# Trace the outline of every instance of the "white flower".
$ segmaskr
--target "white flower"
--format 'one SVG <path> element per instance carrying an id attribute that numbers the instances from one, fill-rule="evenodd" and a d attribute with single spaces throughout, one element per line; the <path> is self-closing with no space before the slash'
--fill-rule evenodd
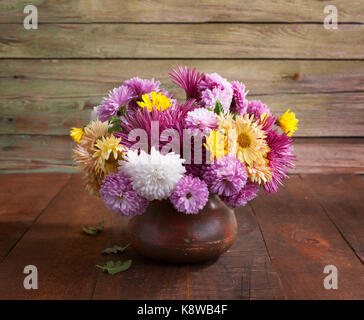
<path id="1" fill-rule="evenodd" d="M 129 150 L 124 158 L 126 160 L 119 161 L 121 171 L 126 173 L 131 179 L 134 190 L 141 196 L 151 201 L 156 199 L 160 200 L 168 198 L 185 172 L 184 166 L 182 165 L 185 160 L 173 152 L 163 155 L 152 146 L 151 155 L 142 150 L 138 156 L 138 150 Z"/>

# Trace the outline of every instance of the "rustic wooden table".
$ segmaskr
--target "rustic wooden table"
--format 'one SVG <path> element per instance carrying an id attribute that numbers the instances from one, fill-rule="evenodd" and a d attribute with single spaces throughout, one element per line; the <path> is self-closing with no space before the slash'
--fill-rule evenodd
<path id="1" fill-rule="evenodd" d="M 48 173 L 44 174 L 13 174 L 0 176 L 0 299 L 364 299 L 364 200 L 364 180 L 362 176 L 348 175 L 294 175 L 277 194 L 268 196 L 262 194 L 249 205 L 236 211 L 239 228 L 237 241 L 231 249 L 216 261 L 193 265 L 180 265 L 159 263 L 141 257 L 130 248 L 120 256 L 105 256 L 101 254 L 102 250 L 115 244 L 125 245 L 125 226 L 127 220 L 114 215 L 105 208 L 102 201 L 83 192 L 81 174 Z M 128 271 L 111 276 L 97 269 L 94 265 L 120 259 L 133 259 L 133 265 Z M 23 272 L 25 265 L 34 265 L 38 268 L 39 290 L 25 290 L 23 284 L 25 276 Z M 323 272 L 326 265 L 335 265 L 338 270 L 338 290 L 324 290 L 323 281 L 326 276 Z M 96 236 L 87 236 L 81 230 L 81 225 L 96 225 L 103 216 L 105 220 L 105 230 Z"/>

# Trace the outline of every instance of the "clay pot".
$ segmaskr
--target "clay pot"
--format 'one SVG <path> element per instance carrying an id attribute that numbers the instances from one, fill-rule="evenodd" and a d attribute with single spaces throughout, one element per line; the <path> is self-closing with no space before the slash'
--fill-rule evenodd
<path id="1" fill-rule="evenodd" d="M 234 211 L 228 207 L 216 197 L 211 197 L 204 208 L 197 214 L 188 215 L 178 212 L 168 200 L 162 201 L 153 201 L 143 215 L 136 216 L 129 221 L 128 228 L 129 238 L 132 246 L 136 251 L 145 256 L 154 259 L 169 262 L 180 262 L 185 263 L 198 262 L 216 258 L 229 249 L 236 239 L 237 229 L 237 224 Z"/>

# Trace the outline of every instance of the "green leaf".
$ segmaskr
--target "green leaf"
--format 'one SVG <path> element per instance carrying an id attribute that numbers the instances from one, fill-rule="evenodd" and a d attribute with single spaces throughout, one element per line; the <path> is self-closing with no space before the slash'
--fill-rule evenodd
<path id="1" fill-rule="evenodd" d="M 108 127 L 108 132 L 111 133 L 117 131 L 118 131 L 122 128 L 118 125 L 114 125 L 110 127 Z"/>
<path id="2" fill-rule="evenodd" d="M 112 116 L 109 121 L 111 125 L 112 124 L 118 124 L 122 123 L 122 120 L 117 116 Z"/>
<path id="3" fill-rule="evenodd" d="M 95 235 L 104 230 L 104 217 L 101 222 L 100 221 L 97 227 L 88 227 L 82 226 L 82 229 L 86 234 L 91 235 Z"/>
<path id="4" fill-rule="evenodd" d="M 224 113 L 224 110 L 222 105 L 219 101 L 217 102 L 216 103 L 214 111 L 217 115 L 221 115 L 219 114 Z"/>
<path id="5" fill-rule="evenodd" d="M 109 274 L 112 275 L 116 274 L 120 272 L 125 271 L 129 269 L 132 263 L 132 260 L 128 260 L 124 262 L 121 262 L 120 260 L 115 262 L 113 261 L 108 261 L 104 266 L 96 265 L 96 267 Z"/>
<path id="6" fill-rule="evenodd" d="M 127 244 L 127 245 L 123 247 L 116 245 L 114 245 L 114 246 L 110 248 L 107 248 L 101 253 L 106 254 L 115 254 L 124 252 L 129 246 L 131 244 Z"/>
<path id="7" fill-rule="evenodd" d="M 236 117 L 238 114 L 238 112 L 234 112 L 232 117 L 234 121 L 235 119 L 236 121 Z"/>

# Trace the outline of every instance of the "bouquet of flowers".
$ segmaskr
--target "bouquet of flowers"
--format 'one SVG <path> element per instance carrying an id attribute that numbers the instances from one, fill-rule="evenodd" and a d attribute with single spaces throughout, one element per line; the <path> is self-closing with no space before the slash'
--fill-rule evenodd
<path id="1" fill-rule="evenodd" d="M 245 85 L 238 81 L 229 82 L 216 73 L 211 74 L 198 72 L 194 69 L 180 66 L 169 73 L 173 83 L 182 88 L 186 94 L 186 101 L 180 102 L 161 87 L 159 81 L 135 78 L 125 81 L 122 86 L 113 89 L 91 113 L 91 122 L 82 128 L 72 128 L 71 135 L 77 144 L 74 150 L 74 159 L 78 166 L 85 174 L 86 190 L 93 194 L 101 196 L 107 207 L 119 215 L 132 217 L 144 213 L 150 201 L 168 199 L 177 211 L 187 214 L 197 214 L 206 204 L 210 194 L 215 194 L 230 207 L 242 206 L 257 196 L 260 187 L 268 193 L 275 193 L 287 175 L 288 169 L 294 168 L 293 141 L 290 137 L 297 129 L 298 121 L 289 109 L 278 119 L 262 101 L 248 101 Z"/>

